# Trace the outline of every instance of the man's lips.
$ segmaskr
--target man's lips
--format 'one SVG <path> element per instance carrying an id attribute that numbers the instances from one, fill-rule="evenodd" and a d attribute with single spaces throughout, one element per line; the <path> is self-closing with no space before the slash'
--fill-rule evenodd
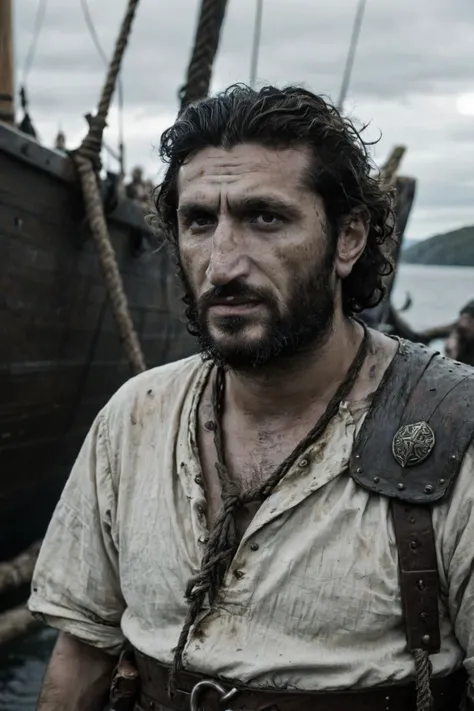
<path id="1" fill-rule="evenodd" d="M 253 298 L 249 297 L 237 296 L 230 296 L 232 297 L 218 298 L 214 299 L 209 303 L 209 307 L 218 306 L 224 306 L 247 305 L 254 305 L 260 303 L 260 300 Z"/>
<path id="2" fill-rule="evenodd" d="M 209 303 L 208 309 L 214 313 L 223 314 L 229 314 L 244 313 L 256 308 L 262 304 L 260 300 L 242 297 L 227 297 L 229 298 L 216 299 Z"/>

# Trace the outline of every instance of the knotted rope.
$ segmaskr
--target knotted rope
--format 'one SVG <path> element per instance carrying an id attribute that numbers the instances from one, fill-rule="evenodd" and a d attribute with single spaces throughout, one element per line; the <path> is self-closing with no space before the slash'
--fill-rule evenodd
<path id="1" fill-rule="evenodd" d="M 181 109 L 182 111 L 188 103 L 204 98 L 208 95 L 214 59 L 217 52 L 221 30 L 226 10 L 227 0 L 202 0 L 200 14 L 196 32 L 195 41 L 188 69 L 186 82 L 180 91 Z"/>
<path id="2" fill-rule="evenodd" d="M 424 650 L 416 649 L 413 653 L 415 664 L 416 694 L 416 711 L 432 711 L 433 700 L 430 687 L 431 665 L 429 658 L 429 654 Z"/>
<path id="3" fill-rule="evenodd" d="M 96 115 L 86 117 L 89 123 L 89 130 L 80 147 L 72 154 L 80 177 L 86 212 L 92 235 L 97 247 L 105 284 L 120 338 L 134 374 L 145 371 L 146 365 L 139 341 L 131 318 L 120 272 L 118 266 L 115 252 L 110 240 L 99 187 L 97 174 L 100 169 L 100 155 L 106 120 L 115 88 L 123 57 L 131 31 L 132 24 L 139 0 L 129 0 L 101 96 Z"/>
<path id="4" fill-rule="evenodd" d="M 357 353 L 344 380 L 338 388 L 321 417 L 308 434 L 279 466 L 266 482 L 240 493 L 227 468 L 225 460 L 222 426 L 222 419 L 225 396 L 225 372 L 221 369 L 217 369 L 213 393 L 214 419 L 214 442 L 217 456 L 216 467 L 221 486 L 222 510 L 212 530 L 203 556 L 199 573 L 191 578 L 186 589 L 186 598 L 190 605 L 174 654 L 169 686 L 170 696 L 175 692 L 177 675 L 182 666 L 182 656 L 192 627 L 195 623 L 207 596 L 211 608 L 214 603 L 225 576 L 228 571 L 239 545 L 236 517 L 242 508 L 251 503 L 260 503 L 268 498 L 299 457 L 307 450 L 308 446 L 320 438 L 338 411 L 341 402 L 347 399 L 356 381 L 366 356 L 369 338 L 367 329 L 363 325 L 364 335 Z"/>

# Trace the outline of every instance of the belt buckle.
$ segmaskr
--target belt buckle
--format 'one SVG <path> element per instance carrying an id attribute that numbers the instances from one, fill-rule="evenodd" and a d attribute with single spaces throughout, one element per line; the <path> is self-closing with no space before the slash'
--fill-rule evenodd
<path id="1" fill-rule="evenodd" d="M 232 711 L 232 709 L 224 709 L 223 705 L 233 698 L 238 692 L 237 688 L 233 688 L 227 692 L 220 684 L 213 680 L 204 680 L 197 683 L 193 688 L 191 692 L 190 703 L 190 711 L 199 711 L 199 704 L 202 692 L 211 689 L 218 692 L 219 695 L 218 704 L 220 711 Z"/>

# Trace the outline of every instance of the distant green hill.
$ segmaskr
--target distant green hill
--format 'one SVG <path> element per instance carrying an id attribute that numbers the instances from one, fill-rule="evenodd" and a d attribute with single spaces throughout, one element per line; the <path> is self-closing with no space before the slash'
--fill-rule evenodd
<path id="1" fill-rule="evenodd" d="M 401 261 L 405 263 L 433 265 L 454 266 L 467 266 L 474 267 L 474 226 L 465 227 L 446 233 L 435 236 L 417 243 L 402 252 L 401 257 Z"/>

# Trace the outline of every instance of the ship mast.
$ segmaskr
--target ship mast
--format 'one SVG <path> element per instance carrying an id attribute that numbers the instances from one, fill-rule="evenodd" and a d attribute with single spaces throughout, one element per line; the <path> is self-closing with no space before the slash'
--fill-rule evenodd
<path id="1" fill-rule="evenodd" d="M 340 91 L 339 99 L 336 107 L 342 112 L 347 93 L 355 57 L 356 50 L 361 28 L 366 4 L 366 0 L 359 0 L 353 26 L 351 38 Z"/>
<path id="2" fill-rule="evenodd" d="M 256 0 L 256 12 L 254 30 L 250 70 L 250 79 L 249 83 L 252 88 L 255 88 L 257 77 L 257 73 L 259 53 L 261 35 L 263 7 L 263 0 Z"/>
<path id="3" fill-rule="evenodd" d="M 14 124 L 15 116 L 14 93 L 14 66 L 13 41 L 12 0 L 0 0 L 0 120 L 10 124 Z"/>

